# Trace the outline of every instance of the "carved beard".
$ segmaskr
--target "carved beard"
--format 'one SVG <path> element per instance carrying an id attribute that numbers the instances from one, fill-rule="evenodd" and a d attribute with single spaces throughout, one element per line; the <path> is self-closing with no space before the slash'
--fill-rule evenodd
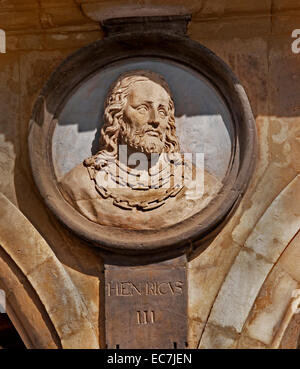
<path id="1" fill-rule="evenodd" d="M 150 135 L 146 132 L 152 128 L 149 126 L 145 126 L 142 130 L 138 131 L 133 129 L 132 126 L 120 119 L 120 124 L 121 130 L 120 134 L 122 139 L 120 140 L 122 141 L 132 148 L 137 150 L 148 154 L 155 153 L 162 153 L 166 147 L 165 143 L 165 139 L 161 131 L 155 129 L 160 135 L 156 137 Z"/>

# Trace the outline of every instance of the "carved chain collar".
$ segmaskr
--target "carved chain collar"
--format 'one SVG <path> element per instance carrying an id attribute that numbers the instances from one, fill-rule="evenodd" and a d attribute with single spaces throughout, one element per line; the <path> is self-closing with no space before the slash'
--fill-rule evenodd
<path id="1" fill-rule="evenodd" d="M 156 165 L 150 168 L 149 171 L 143 170 L 132 169 L 122 163 L 117 159 L 98 170 L 94 168 L 89 169 L 90 176 L 94 181 L 97 192 L 105 199 L 109 197 L 113 199 L 113 204 L 123 209 L 130 210 L 134 208 L 141 210 L 151 210 L 162 206 L 169 197 L 174 197 L 184 188 L 184 174 L 181 160 L 170 161 L 166 155 L 162 153 Z M 188 172 L 192 171 L 188 165 Z"/>

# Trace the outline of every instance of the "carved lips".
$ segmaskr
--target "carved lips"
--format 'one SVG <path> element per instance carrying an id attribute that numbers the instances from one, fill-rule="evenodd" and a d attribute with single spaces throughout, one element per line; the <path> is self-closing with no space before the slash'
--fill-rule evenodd
<path id="1" fill-rule="evenodd" d="M 162 138 L 160 137 L 162 136 L 161 132 L 160 132 L 156 130 L 150 129 L 145 132 L 145 133 L 151 136 L 158 137 Z"/>

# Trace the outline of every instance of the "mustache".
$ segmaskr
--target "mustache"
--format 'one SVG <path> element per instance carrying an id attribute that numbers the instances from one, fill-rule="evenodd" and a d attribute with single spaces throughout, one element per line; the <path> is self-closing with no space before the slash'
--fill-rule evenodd
<path id="1" fill-rule="evenodd" d="M 141 130 L 139 130 L 135 132 L 136 136 L 143 137 L 148 133 L 156 133 L 160 140 L 163 140 L 163 131 L 162 133 L 161 129 L 151 127 L 147 126 L 149 127 L 146 127 Z"/>
<path id="2" fill-rule="evenodd" d="M 162 141 L 164 141 L 164 136 L 163 132 L 159 126 L 155 128 L 150 124 L 147 124 L 139 129 L 135 129 L 127 122 L 122 119 L 120 122 L 120 127 L 122 132 L 123 130 L 123 134 L 128 135 L 134 136 L 136 139 L 140 139 L 144 138 L 147 133 L 152 132 L 157 134 L 158 138 Z"/>

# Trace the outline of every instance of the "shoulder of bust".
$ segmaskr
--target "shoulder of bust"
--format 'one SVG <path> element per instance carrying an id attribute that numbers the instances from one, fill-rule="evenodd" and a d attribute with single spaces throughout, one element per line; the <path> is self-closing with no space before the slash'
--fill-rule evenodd
<path id="1" fill-rule="evenodd" d="M 74 181 L 79 182 L 77 181 L 83 177 L 83 176 L 88 175 L 88 169 L 81 163 L 72 169 L 62 178 L 60 182 L 63 183 L 71 183 Z"/>
<path id="2" fill-rule="evenodd" d="M 61 180 L 59 184 L 60 189 L 68 200 L 72 199 L 75 200 L 84 198 L 88 197 L 86 195 L 92 191 L 94 191 L 94 187 L 93 182 L 90 177 L 88 169 L 83 164 L 79 164 L 66 174 Z"/>

